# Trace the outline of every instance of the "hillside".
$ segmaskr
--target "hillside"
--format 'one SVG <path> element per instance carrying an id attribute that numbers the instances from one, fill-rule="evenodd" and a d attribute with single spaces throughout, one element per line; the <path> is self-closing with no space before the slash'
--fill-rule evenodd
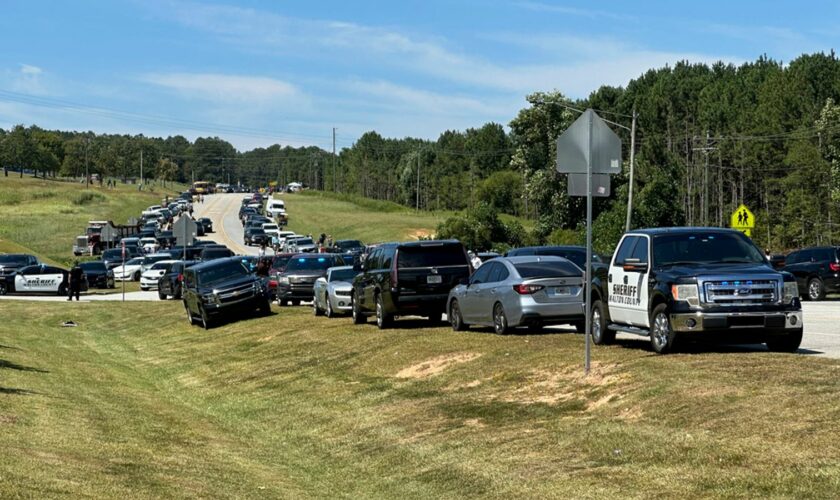
<path id="1" fill-rule="evenodd" d="M 92 185 L 90 190 L 83 184 L 14 176 L 0 177 L 0 252 L 25 252 L 35 254 L 44 261 L 66 266 L 73 261 L 72 249 L 73 239 L 78 235 L 83 234 L 88 220 L 111 220 L 122 225 L 131 217 L 137 217 L 143 209 L 152 204 L 159 204 L 163 196 L 176 194 L 178 190 L 157 188 L 154 192 L 138 191 L 136 186 L 120 185 L 112 189 Z"/>

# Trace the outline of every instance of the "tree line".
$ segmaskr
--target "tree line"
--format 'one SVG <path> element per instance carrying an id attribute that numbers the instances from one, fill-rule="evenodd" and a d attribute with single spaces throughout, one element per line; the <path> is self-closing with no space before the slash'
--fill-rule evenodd
<path id="1" fill-rule="evenodd" d="M 145 177 L 186 182 L 201 180 L 261 185 L 299 181 L 312 188 L 391 201 L 422 210 L 467 210 L 442 228 L 444 233 L 457 227 L 492 226 L 491 214 L 508 213 L 531 221 L 532 231 L 500 223 L 476 240 L 476 247 L 499 247 L 511 244 L 581 242 L 584 200 L 566 197 L 566 177 L 555 172 L 555 139 L 577 118 L 580 110 L 591 107 L 604 118 L 628 127 L 635 112 L 637 120 L 633 226 L 707 225 L 727 226 L 730 213 L 742 202 L 752 209 L 757 219 L 753 237 L 760 245 L 779 251 L 802 246 L 836 242 L 840 220 L 840 62 L 833 52 L 803 55 L 787 64 L 764 57 L 741 65 L 680 63 L 648 71 L 623 87 L 603 86 L 585 99 L 569 100 L 559 90 L 526 95 L 526 106 L 506 125 L 490 123 L 463 131 L 447 130 L 435 140 L 386 138 L 373 131 L 363 134 L 354 144 L 335 155 L 318 147 L 273 146 L 240 152 L 222 138 L 151 137 L 44 130 L 34 126 L 0 130 L 0 163 L 5 169 L 32 169 L 43 175 L 79 177 L 86 172 L 123 179 L 139 177 L 141 150 Z M 628 183 L 629 132 L 616 126 L 625 148 L 623 173 L 613 177 L 612 197 L 596 201 L 595 246 L 608 252 L 624 229 Z"/>

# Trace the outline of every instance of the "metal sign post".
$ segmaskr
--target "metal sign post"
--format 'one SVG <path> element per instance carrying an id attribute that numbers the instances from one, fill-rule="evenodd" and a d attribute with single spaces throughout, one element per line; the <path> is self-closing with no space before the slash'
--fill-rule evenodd
<path id="1" fill-rule="evenodd" d="M 123 272 L 122 287 L 122 301 L 125 302 L 125 270 L 126 272 L 125 263 L 126 249 L 125 242 L 121 241 L 122 268 Z"/>
<path id="2" fill-rule="evenodd" d="M 567 192 L 569 196 L 586 196 L 586 266 L 584 279 L 586 284 L 585 291 L 585 356 L 584 365 L 585 373 L 589 374 L 591 363 L 591 324 L 592 300 L 591 293 L 592 271 L 592 196 L 607 197 L 610 193 L 610 175 L 621 171 L 621 140 L 593 110 L 587 109 L 557 140 L 557 172 L 568 174 Z"/>

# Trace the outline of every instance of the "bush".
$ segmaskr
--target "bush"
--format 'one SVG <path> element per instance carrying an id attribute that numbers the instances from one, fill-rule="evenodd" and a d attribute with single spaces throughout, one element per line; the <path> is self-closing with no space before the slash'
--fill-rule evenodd
<path id="1" fill-rule="evenodd" d="M 76 196 L 72 201 L 73 204 L 81 206 L 96 203 L 102 202 L 106 200 L 105 196 L 99 193 L 90 191 L 86 191 Z"/>
<path id="2" fill-rule="evenodd" d="M 507 223 L 501 221 L 496 210 L 486 203 L 481 203 L 476 207 L 461 214 L 448 218 L 437 226 L 437 237 L 444 239 L 458 239 L 469 249 L 475 251 L 484 251 L 504 249 L 529 244 L 532 238 L 520 223 L 514 220 Z"/>

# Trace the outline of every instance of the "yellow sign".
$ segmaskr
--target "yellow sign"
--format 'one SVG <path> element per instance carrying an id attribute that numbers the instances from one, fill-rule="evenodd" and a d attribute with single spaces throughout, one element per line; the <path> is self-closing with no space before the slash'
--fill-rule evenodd
<path id="1" fill-rule="evenodd" d="M 730 227 L 741 231 L 746 235 L 751 237 L 751 231 L 755 226 L 755 218 L 752 212 L 743 204 L 742 204 L 731 214 Z"/>

